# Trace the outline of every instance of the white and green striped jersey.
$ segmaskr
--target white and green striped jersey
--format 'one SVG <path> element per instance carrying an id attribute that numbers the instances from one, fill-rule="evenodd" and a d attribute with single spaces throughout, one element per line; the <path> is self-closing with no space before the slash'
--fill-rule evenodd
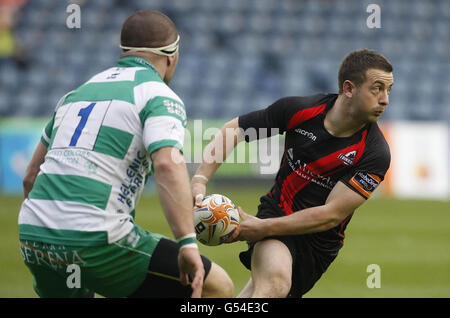
<path id="1" fill-rule="evenodd" d="M 41 142 L 49 148 L 28 198 L 23 202 L 19 216 L 19 234 L 21 239 L 80 246 L 97 246 L 114 242 L 128 234 L 133 227 L 135 208 L 143 189 L 146 178 L 151 171 L 150 154 L 160 148 L 170 146 L 182 150 L 186 123 L 186 114 L 183 102 L 163 81 L 153 66 L 142 58 L 130 56 L 119 60 L 117 67 L 113 67 L 94 76 L 80 87 L 64 96 L 58 103 L 53 116 L 43 131 Z"/>

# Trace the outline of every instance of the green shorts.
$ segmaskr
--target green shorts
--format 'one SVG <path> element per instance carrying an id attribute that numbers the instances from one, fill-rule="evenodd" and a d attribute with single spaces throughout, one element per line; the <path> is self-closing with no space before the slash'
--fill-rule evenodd
<path id="1" fill-rule="evenodd" d="M 178 253 L 178 244 L 158 234 L 148 232 L 135 225 L 132 231 L 126 236 L 118 241 L 106 246 L 84 247 L 50 244 L 27 240 L 21 240 L 20 247 L 24 261 L 34 277 L 34 289 L 40 297 L 64 298 L 69 297 L 91 297 L 96 293 L 106 297 L 189 297 L 191 290 L 190 286 L 183 286 L 179 281 L 179 276 L 177 259 Z M 205 279 L 212 263 L 207 259 L 202 257 L 205 268 Z"/>

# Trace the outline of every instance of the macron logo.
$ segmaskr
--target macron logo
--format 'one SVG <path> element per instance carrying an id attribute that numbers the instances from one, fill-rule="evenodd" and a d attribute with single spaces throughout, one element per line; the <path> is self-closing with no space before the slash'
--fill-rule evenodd
<path id="1" fill-rule="evenodd" d="M 313 141 L 314 141 L 316 140 L 316 136 L 311 132 L 309 132 L 305 130 L 298 128 L 299 129 L 295 129 L 295 133 L 296 132 L 312 140 Z"/>

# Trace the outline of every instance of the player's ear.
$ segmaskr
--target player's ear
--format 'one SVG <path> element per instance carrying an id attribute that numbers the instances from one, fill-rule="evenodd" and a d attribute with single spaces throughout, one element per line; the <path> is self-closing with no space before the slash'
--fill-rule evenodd
<path id="1" fill-rule="evenodd" d="M 352 98 L 354 89 L 355 89 L 355 85 L 349 80 L 345 80 L 343 84 L 342 90 L 343 88 L 343 94 L 349 98 Z"/>
<path id="2" fill-rule="evenodd" d="M 167 66 L 168 68 L 177 63 L 178 55 L 179 54 L 176 54 L 172 56 L 168 56 L 167 59 Z"/>

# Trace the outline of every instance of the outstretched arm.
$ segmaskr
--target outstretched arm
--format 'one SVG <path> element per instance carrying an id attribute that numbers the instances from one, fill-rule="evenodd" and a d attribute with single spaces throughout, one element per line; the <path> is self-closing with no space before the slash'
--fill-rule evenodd
<path id="1" fill-rule="evenodd" d="M 239 127 L 238 118 L 236 117 L 222 126 L 220 130 L 206 147 L 203 153 L 202 162 L 198 168 L 192 179 L 191 185 L 192 193 L 195 199 L 195 204 L 197 205 L 201 203 L 201 198 L 205 195 L 207 182 L 214 174 L 227 157 L 233 150 L 239 142 L 243 140 Z"/>

